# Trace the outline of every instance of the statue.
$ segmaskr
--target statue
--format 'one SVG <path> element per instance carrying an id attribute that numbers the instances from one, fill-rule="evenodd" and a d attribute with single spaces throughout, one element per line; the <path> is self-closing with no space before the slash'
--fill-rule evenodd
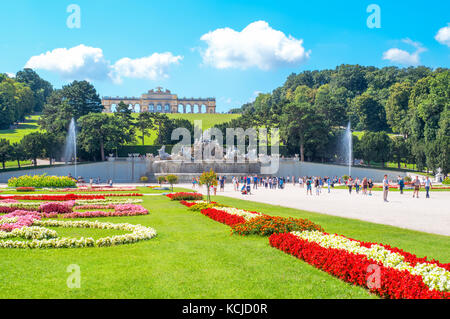
<path id="1" fill-rule="evenodd" d="M 164 144 L 160 150 L 158 150 L 160 160 L 170 160 L 171 158 L 170 154 L 166 153 L 165 150 L 165 146 Z"/>
<path id="2" fill-rule="evenodd" d="M 439 167 L 437 170 L 437 174 L 435 176 L 435 182 L 437 183 L 441 183 L 443 180 L 444 175 L 442 173 L 442 169 Z"/>

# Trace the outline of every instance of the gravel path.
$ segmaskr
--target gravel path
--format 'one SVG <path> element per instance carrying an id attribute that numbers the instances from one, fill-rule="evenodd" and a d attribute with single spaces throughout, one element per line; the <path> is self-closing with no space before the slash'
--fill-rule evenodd
<path id="1" fill-rule="evenodd" d="M 450 192 L 431 192 L 431 199 L 426 199 L 424 191 L 421 191 L 419 198 L 412 198 L 412 192 L 406 192 L 402 195 L 398 192 L 390 192 L 387 203 L 383 202 L 382 191 L 374 191 L 372 196 L 364 196 L 353 192 L 350 196 L 347 190 L 333 190 L 328 194 L 327 189 L 323 189 L 321 195 L 317 196 L 313 187 L 313 196 L 306 194 L 306 189 L 288 184 L 284 190 L 259 189 L 254 191 L 252 195 L 243 195 L 234 191 L 232 185 L 227 184 L 224 191 L 216 194 L 230 197 L 315 212 L 331 215 L 356 219 L 381 224 L 390 225 L 402 228 L 450 236 Z M 190 189 L 192 185 L 176 185 Z M 205 187 L 199 191 L 206 194 Z"/>

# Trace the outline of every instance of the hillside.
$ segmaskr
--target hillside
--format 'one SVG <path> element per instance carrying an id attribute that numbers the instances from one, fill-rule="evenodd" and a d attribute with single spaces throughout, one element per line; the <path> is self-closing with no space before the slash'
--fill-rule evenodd
<path id="1" fill-rule="evenodd" d="M 230 121 L 232 119 L 238 118 L 241 115 L 237 114 L 190 114 L 180 114 L 167 114 L 169 118 L 177 118 L 186 119 L 192 122 L 196 120 L 201 120 L 202 122 L 203 129 L 207 129 L 215 125 Z M 11 143 L 20 141 L 24 135 L 34 132 L 39 131 L 39 126 L 37 122 L 39 118 L 38 114 L 28 117 L 24 123 L 20 123 L 17 129 L 0 130 L 0 138 L 4 138 L 10 141 Z M 156 131 L 152 131 L 151 137 L 145 137 L 146 145 L 151 145 L 156 138 Z M 140 133 L 138 130 L 136 134 L 137 136 L 135 145 L 140 145 L 140 138 L 139 140 Z M 133 114 L 133 116 L 137 117 L 137 114 Z"/>

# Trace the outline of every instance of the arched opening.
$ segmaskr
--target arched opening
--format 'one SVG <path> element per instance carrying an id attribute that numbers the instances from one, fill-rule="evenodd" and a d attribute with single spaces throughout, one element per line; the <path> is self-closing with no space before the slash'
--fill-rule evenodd
<path id="1" fill-rule="evenodd" d="M 201 107 L 197 104 L 194 104 L 193 106 L 194 110 L 194 113 L 198 113 L 196 114 L 200 113 L 199 109 Z"/>
<path id="2" fill-rule="evenodd" d="M 134 108 L 134 112 L 136 113 L 140 113 L 141 112 L 141 108 L 140 104 L 135 104 Z"/>
<path id="3" fill-rule="evenodd" d="M 202 104 L 201 107 L 201 113 L 207 113 L 207 108 L 205 104 Z"/>
<path id="4" fill-rule="evenodd" d="M 162 112 L 162 106 L 163 105 L 159 104 L 157 106 L 157 112 Z"/>
<path id="5" fill-rule="evenodd" d="M 179 104 L 177 108 L 177 112 L 180 113 L 185 113 L 184 105 L 180 104 Z"/>
<path id="6" fill-rule="evenodd" d="M 186 107 L 186 113 L 193 113 L 193 105 L 191 104 L 187 104 Z"/>
<path id="7" fill-rule="evenodd" d="M 134 105 L 133 104 L 129 104 L 128 107 L 129 110 L 131 110 L 131 112 L 134 112 Z"/>
<path id="8" fill-rule="evenodd" d="M 170 105 L 169 104 L 165 104 L 164 108 L 164 112 L 166 113 L 170 113 Z"/>
<path id="9" fill-rule="evenodd" d="M 111 104 L 111 111 L 112 113 L 116 112 L 117 108 L 117 104 Z"/>
<path id="10" fill-rule="evenodd" d="M 149 110 L 150 112 L 154 112 L 155 110 L 154 105 L 152 104 L 149 105 Z"/>

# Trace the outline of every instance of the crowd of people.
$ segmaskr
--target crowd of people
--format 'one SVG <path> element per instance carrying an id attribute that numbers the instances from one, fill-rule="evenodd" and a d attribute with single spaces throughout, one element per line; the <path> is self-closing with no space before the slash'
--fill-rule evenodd
<path id="1" fill-rule="evenodd" d="M 251 195 L 253 191 L 262 188 L 274 190 L 282 190 L 289 184 L 305 189 L 307 195 L 313 195 L 313 188 L 315 196 L 319 196 L 325 188 L 327 193 L 331 193 L 331 190 L 336 186 L 346 186 L 350 195 L 354 193 L 366 196 L 372 196 L 373 189 L 375 185 L 372 179 L 365 177 L 361 179 L 357 177 L 351 177 L 345 178 L 336 176 L 332 177 L 324 176 L 305 176 L 301 177 L 295 176 L 269 176 L 247 175 L 245 176 L 231 176 L 231 181 L 234 191 L 239 192 L 243 195 Z M 395 182 L 389 180 L 387 175 L 385 175 L 382 182 L 383 196 L 383 201 L 388 202 L 388 196 L 390 188 L 394 187 L 399 189 L 401 195 L 403 194 L 406 186 L 410 185 L 413 189 L 413 198 L 419 198 L 419 193 L 422 186 L 424 188 L 426 198 L 430 198 L 430 191 L 432 187 L 432 183 L 429 177 L 423 177 L 421 181 L 417 175 L 412 181 L 407 183 L 403 177 L 399 176 Z M 210 189 L 215 196 L 218 190 L 224 192 L 227 181 L 227 176 L 217 176 L 217 185 L 213 185 Z M 193 189 L 199 188 L 199 178 L 192 178 Z"/>

